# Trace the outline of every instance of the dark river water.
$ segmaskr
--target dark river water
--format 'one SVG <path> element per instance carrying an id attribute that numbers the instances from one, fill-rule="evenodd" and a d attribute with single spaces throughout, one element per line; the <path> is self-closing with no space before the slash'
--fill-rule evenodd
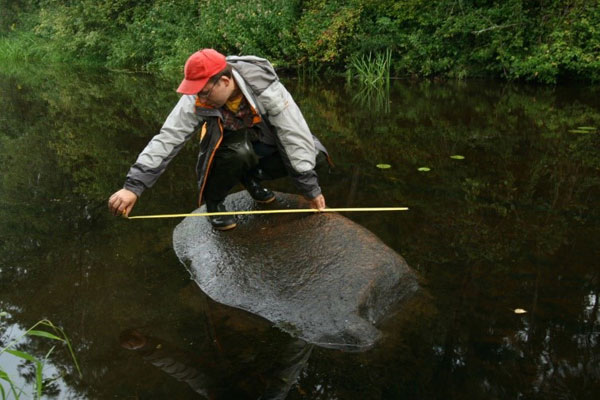
<path id="1" fill-rule="evenodd" d="M 301 107 L 312 130 L 329 149 L 336 167 L 319 178 L 329 207 L 408 206 L 411 211 L 394 213 L 346 213 L 347 217 L 367 228 L 407 260 L 422 278 L 428 300 L 414 303 L 381 324 L 383 338 L 369 351 L 351 352 L 314 347 L 297 383 L 289 388 L 287 399 L 590 399 L 600 392 L 600 210 L 600 88 L 578 85 L 562 87 L 529 86 L 486 81 L 452 82 L 393 81 L 389 90 L 370 91 L 345 81 L 288 78 L 283 80 Z M 79 377 L 64 346 L 58 345 L 45 364 L 44 378 L 59 377 L 46 385 L 45 398 L 194 399 L 206 392 L 225 399 L 257 398 L 263 393 L 286 393 L 287 378 L 300 366 L 296 340 L 258 317 L 214 302 L 202 293 L 173 252 L 172 231 L 181 219 L 128 221 L 108 215 L 106 198 L 121 186 L 130 163 L 160 127 L 178 97 L 174 91 L 180 78 L 79 70 L 38 71 L 15 66 L 0 69 L 0 349 L 44 317 L 61 326 L 72 342 L 83 376 Z M 132 214 L 183 213 L 196 209 L 195 162 L 198 146 L 194 140 L 183 149 L 154 188 L 143 194 Z M 0 366 L 30 397 L 36 376 L 31 366 L 7 352 L 0 354 Z M 53 343 L 46 338 L 21 339 L 15 347 L 43 359 Z M 136 339 L 145 340 L 153 354 L 125 348 Z M 289 179 L 270 184 L 271 189 L 294 192 Z"/>

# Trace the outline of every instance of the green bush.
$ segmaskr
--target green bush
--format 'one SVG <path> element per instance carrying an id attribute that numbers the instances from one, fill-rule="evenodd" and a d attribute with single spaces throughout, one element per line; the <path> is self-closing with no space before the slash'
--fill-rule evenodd
<path id="1" fill-rule="evenodd" d="M 358 1 L 347 2 L 335 0 L 331 1 L 316 0 L 307 2 L 308 9 L 303 10 L 303 14 L 298 24 L 299 47 L 302 52 L 301 62 L 307 61 L 311 63 L 323 63 L 337 65 L 343 65 L 349 55 L 347 51 L 348 44 L 354 37 L 358 29 L 360 20 L 361 6 Z"/>
<path id="2" fill-rule="evenodd" d="M 193 0 L 174 2 L 167 0 L 152 1 L 145 7 L 136 7 L 130 19 L 122 31 L 118 32 L 108 56 L 107 65 L 114 68 L 154 70 L 168 68 L 175 62 L 180 69 L 183 61 L 194 49 L 192 42 L 192 33 L 198 20 L 198 9 L 197 2 Z"/>
<path id="3" fill-rule="evenodd" d="M 526 0 L 348 0 L 258 0 L 252 1 L 226 0 L 100 0 L 20 0 L 14 1 L 0 0 L 3 12 L 0 18 L 0 38 L 15 47 L 28 46 L 23 37 L 37 41 L 33 46 L 45 54 L 40 57 L 71 62 L 91 62 L 117 69 L 150 70 L 180 69 L 187 56 L 201 47 L 212 47 L 226 54 L 253 54 L 269 58 L 275 65 L 289 67 L 308 66 L 315 71 L 324 67 L 341 73 L 353 59 L 388 51 L 392 53 L 393 76 L 444 76 L 458 78 L 485 76 L 553 83 L 565 79 L 600 80 L 600 3 L 581 0 L 549 0 L 542 2 Z"/>
<path id="4" fill-rule="evenodd" d="M 297 46 L 294 31 L 298 17 L 298 0 L 259 0 L 248 2 L 233 0 L 206 0 L 201 3 L 199 20 L 194 32 L 194 38 L 197 43 L 196 49 L 200 47 L 212 47 L 228 54 L 252 54 L 266 57 L 278 64 L 290 65 L 296 57 Z"/>

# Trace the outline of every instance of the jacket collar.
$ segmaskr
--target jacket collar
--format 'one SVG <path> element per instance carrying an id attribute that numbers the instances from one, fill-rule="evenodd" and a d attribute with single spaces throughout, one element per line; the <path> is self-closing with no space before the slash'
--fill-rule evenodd
<path id="1" fill-rule="evenodd" d="M 256 110 L 258 110 L 261 115 L 265 115 L 265 111 L 260 103 L 256 101 L 255 97 L 246 83 L 243 77 L 238 73 L 234 67 L 232 70 L 233 76 L 237 85 L 240 89 L 245 98 L 246 98 L 252 107 Z"/>

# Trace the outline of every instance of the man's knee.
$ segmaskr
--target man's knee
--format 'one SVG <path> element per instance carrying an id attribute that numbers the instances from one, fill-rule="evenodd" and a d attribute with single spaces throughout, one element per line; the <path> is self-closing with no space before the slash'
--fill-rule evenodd
<path id="1" fill-rule="evenodd" d="M 258 164 L 258 158 L 254 151 L 250 142 L 246 140 L 240 140 L 230 143 L 228 143 L 218 151 L 213 162 L 213 169 L 225 169 L 232 174 L 239 174 L 254 167 Z"/>

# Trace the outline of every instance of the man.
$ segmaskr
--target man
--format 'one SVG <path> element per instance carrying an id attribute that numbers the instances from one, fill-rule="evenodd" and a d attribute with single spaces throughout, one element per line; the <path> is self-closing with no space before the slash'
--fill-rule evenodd
<path id="1" fill-rule="evenodd" d="M 223 201 L 231 189 L 240 181 L 256 202 L 268 203 L 276 199 L 273 192 L 261 186 L 260 181 L 290 175 L 299 191 L 309 200 L 312 208 L 322 209 L 326 206 L 314 167 L 328 158 L 325 148 L 311 132 L 298 107 L 287 90 L 280 82 L 272 66 L 267 60 L 252 56 L 225 56 L 212 49 L 204 49 L 191 55 L 185 64 L 184 79 L 177 90 L 182 96 L 157 135 L 147 145 L 129 171 L 123 188 L 112 195 L 108 202 L 110 210 L 116 215 L 128 215 L 142 192 L 152 186 L 187 140 L 199 131 L 201 138 L 197 169 L 200 205 L 205 199 L 208 212 L 226 212 Z M 214 229 L 225 230 L 236 228 L 236 219 L 232 216 L 211 216 L 210 221 Z"/>

